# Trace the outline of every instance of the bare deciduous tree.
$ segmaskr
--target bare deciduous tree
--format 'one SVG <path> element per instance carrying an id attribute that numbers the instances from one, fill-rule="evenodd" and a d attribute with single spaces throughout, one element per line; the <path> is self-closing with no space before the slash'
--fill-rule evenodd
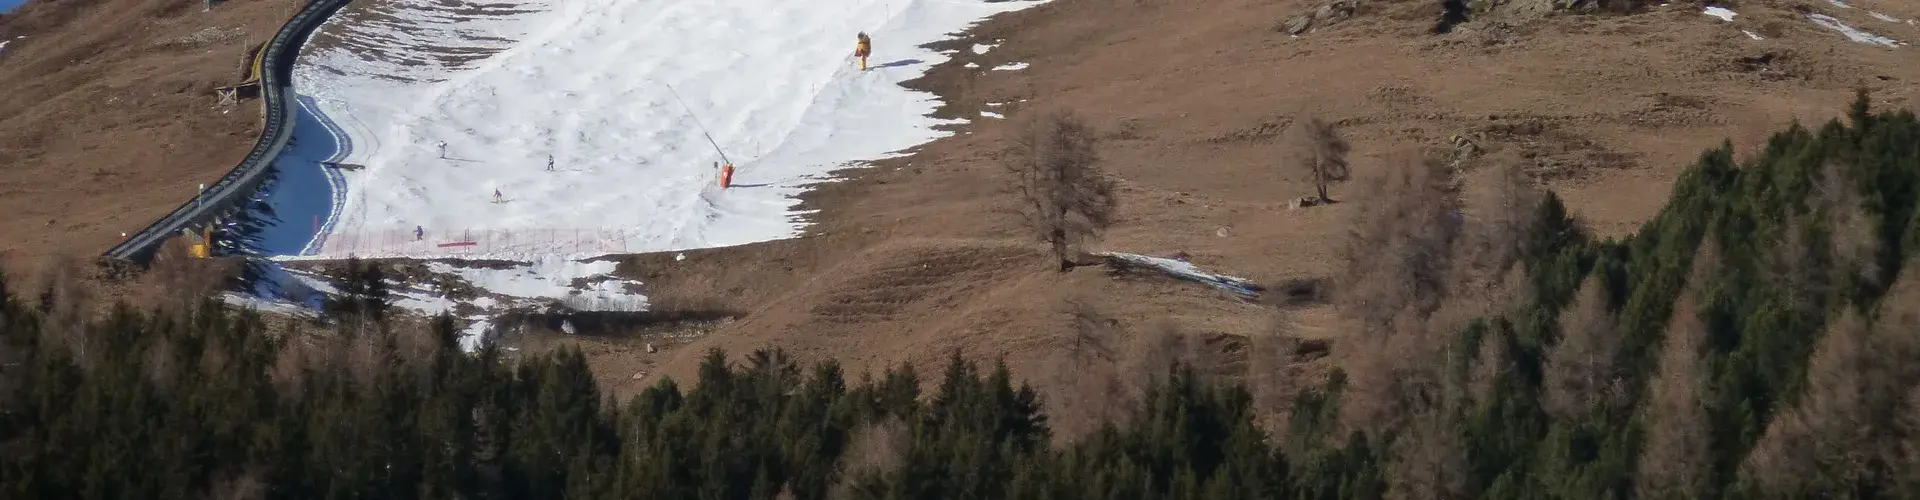
<path id="1" fill-rule="evenodd" d="M 883 475 L 900 467 L 911 443 L 913 429 L 897 417 L 889 417 L 883 420 L 869 424 L 855 431 L 849 440 L 846 451 L 843 455 L 840 477 L 829 488 L 827 498 L 834 499 L 857 498 L 852 489 L 860 482 L 874 475 Z"/>
<path id="2" fill-rule="evenodd" d="M 1364 202 L 1355 213 L 1351 231 L 1342 251 L 1345 262 L 1343 278 L 1335 287 L 1334 302 L 1342 311 L 1361 321 L 1365 334 L 1383 334 L 1395 331 L 1394 320 L 1409 312 L 1409 320 L 1424 321 L 1448 295 L 1457 238 L 1461 235 L 1461 203 L 1453 172 L 1445 164 L 1429 157 L 1399 163 L 1402 167 L 1389 170 L 1380 179 L 1362 184 Z"/>
<path id="3" fill-rule="evenodd" d="M 1869 327 L 1861 317 L 1847 309 L 1829 325 L 1809 366 L 1806 390 L 1792 407 L 1779 410 L 1763 436 L 1755 445 L 1741 471 L 1742 480 L 1778 498 L 1800 497 L 1805 498 L 1823 497 L 1820 492 L 1835 493 L 1827 475 L 1863 462 L 1867 451 L 1861 389 L 1864 365 L 1870 363 Z"/>
<path id="4" fill-rule="evenodd" d="M 1562 419 L 1572 419 L 1602 403 L 1613 402 L 1620 388 L 1616 362 L 1620 341 L 1616 318 L 1608 309 L 1599 278 L 1591 276 L 1584 280 L 1572 303 L 1560 316 L 1560 340 L 1549 350 L 1543 372 L 1543 403 L 1549 412 Z"/>
<path id="5" fill-rule="evenodd" d="M 1741 469 L 1742 480 L 1772 496 L 1804 498 L 1850 496 L 1868 477 L 1911 481 L 1913 457 L 1907 454 L 1911 436 L 1912 397 L 1920 383 L 1920 340 L 1912 333 L 1920 327 L 1920 312 L 1911 308 L 1920 298 L 1920 279 L 1903 272 L 1882 301 L 1879 315 L 1869 321 L 1848 307 L 1828 325 L 1808 365 L 1804 392 L 1792 399 L 1792 406 L 1780 408 Z"/>
<path id="6" fill-rule="evenodd" d="M 1386 498 L 1399 500 L 1467 498 L 1468 471 L 1465 444 L 1458 429 L 1459 421 L 1450 417 L 1450 412 L 1430 411 L 1413 418 L 1410 426 L 1404 429 L 1405 435 L 1394 442 L 1387 483 Z"/>
<path id="7" fill-rule="evenodd" d="M 1063 272 L 1074 268 L 1081 245 L 1102 232 L 1111 224 L 1116 206 L 1113 183 L 1098 167 L 1094 131 L 1072 112 L 1057 111 L 1029 121 L 1015 140 L 1014 151 L 1007 164 L 1016 179 L 1015 188 L 1022 201 L 1022 212 L 1040 240 L 1049 244 Z"/>
<path id="8" fill-rule="evenodd" d="M 1318 117 L 1310 117 L 1296 125 L 1294 162 L 1296 166 L 1310 175 L 1317 190 L 1317 201 L 1321 204 L 1333 202 L 1328 193 L 1328 186 L 1333 183 L 1347 181 L 1351 176 L 1347 157 L 1351 146 L 1339 133 L 1336 127 Z"/>
<path id="9" fill-rule="evenodd" d="M 1060 368 L 1044 378 L 1050 417 L 1055 427 L 1055 437 L 1063 442 L 1071 442 L 1097 429 L 1101 423 L 1126 417 L 1125 410 L 1132 405 L 1144 384 L 1132 384 L 1122 377 L 1134 367 L 1124 366 L 1119 349 L 1121 326 L 1089 296 L 1068 297 L 1061 305 L 1071 324 L 1066 344 L 1054 361 Z"/>
<path id="10" fill-rule="evenodd" d="M 1640 498 L 1657 499 L 1688 499 L 1705 497 L 1712 473 L 1711 426 L 1703 400 L 1706 327 L 1699 317 L 1697 290 L 1690 288 L 1682 292 L 1680 300 L 1675 306 L 1662 346 L 1656 379 L 1651 384 L 1647 413 L 1648 421 L 1646 443 L 1635 478 L 1635 490 Z M 1697 252 L 1690 285 L 1696 286 L 1717 267 L 1717 250 L 1712 240 L 1707 240 Z"/>

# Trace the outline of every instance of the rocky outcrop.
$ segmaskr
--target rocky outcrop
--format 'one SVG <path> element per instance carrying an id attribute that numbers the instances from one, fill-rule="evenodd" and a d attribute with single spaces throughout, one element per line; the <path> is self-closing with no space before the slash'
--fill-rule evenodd
<path id="1" fill-rule="evenodd" d="M 1360 10 L 1361 0 L 1336 0 L 1331 3 L 1325 4 L 1311 12 L 1295 16 L 1282 23 L 1279 29 L 1291 35 L 1297 36 L 1318 28 L 1329 26 L 1352 17 Z"/>

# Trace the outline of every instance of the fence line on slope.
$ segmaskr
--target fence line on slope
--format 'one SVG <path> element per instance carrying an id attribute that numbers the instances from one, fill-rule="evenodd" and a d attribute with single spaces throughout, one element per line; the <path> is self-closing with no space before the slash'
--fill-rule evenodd
<path id="1" fill-rule="evenodd" d="M 635 247 L 631 243 L 648 233 L 638 228 L 592 228 L 448 229 L 424 230 L 418 235 L 411 229 L 365 230 L 329 234 L 326 244 L 315 253 L 322 255 L 344 256 L 348 255 L 372 258 L 440 256 L 507 256 L 533 254 L 621 254 L 660 249 Z"/>
<path id="2" fill-rule="evenodd" d="M 291 137 L 297 102 L 293 95 L 290 82 L 293 63 L 308 36 L 333 14 L 352 0 L 312 0 L 279 29 L 262 50 L 270 67 L 261 77 L 261 97 L 266 119 L 259 138 L 251 151 L 240 163 L 216 182 L 168 214 L 108 250 L 106 256 L 116 259 L 143 263 L 152 257 L 154 251 L 177 231 L 209 220 L 250 200 Z"/>

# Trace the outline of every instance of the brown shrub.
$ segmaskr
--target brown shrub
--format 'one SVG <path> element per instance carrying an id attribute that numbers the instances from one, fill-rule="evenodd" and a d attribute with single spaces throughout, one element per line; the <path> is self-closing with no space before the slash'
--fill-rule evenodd
<path id="1" fill-rule="evenodd" d="M 1035 235 L 1049 246 L 1065 272 L 1075 266 L 1082 246 L 1111 225 L 1116 207 L 1113 182 L 1100 170 L 1094 144 L 1097 134 L 1072 112 L 1056 111 L 1028 121 L 1015 139 L 1013 151 L 1006 165 L 1015 178 L 1014 189 L 1022 205 L 1022 212 Z"/>
<path id="2" fill-rule="evenodd" d="M 239 274 L 240 260 L 225 258 L 195 258 L 190 253 L 191 242 L 184 238 L 174 238 L 163 244 L 143 278 L 149 302 L 156 305 L 183 311 L 191 309 L 201 301 L 211 297 L 227 288 Z"/>

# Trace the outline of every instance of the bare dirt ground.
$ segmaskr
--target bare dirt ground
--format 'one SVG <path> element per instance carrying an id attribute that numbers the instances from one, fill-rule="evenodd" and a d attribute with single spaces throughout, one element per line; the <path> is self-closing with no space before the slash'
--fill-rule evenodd
<path id="1" fill-rule="evenodd" d="M 1433 1 L 1365 1 L 1351 18 L 1289 37 L 1283 22 L 1322 5 L 1294 0 L 1058 0 L 1040 7 L 999 16 L 940 46 L 958 51 L 916 84 L 949 100 L 940 115 L 974 120 L 912 155 L 854 171 L 808 196 L 817 226 L 804 238 L 724 249 L 625 258 L 621 273 L 643 279 L 660 308 L 728 312 L 729 319 L 701 321 L 686 328 L 547 341 L 582 345 L 609 388 L 633 392 L 666 375 L 686 381 L 707 349 L 784 348 L 804 360 L 839 359 L 853 374 L 911 361 L 929 378 L 949 353 L 1005 358 L 1017 375 L 1066 392 L 1101 363 L 1068 361 L 1085 347 L 1063 305 L 1075 298 L 1112 317 L 1111 362 L 1165 350 L 1154 332 L 1181 331 L 1232 371 L 1245 371 L 1248 346 L 1276 334 L 1331 341 L 1337 354 L 1343 327 L 1324 305 L 1284 311 L 1240 301 L 1221 291 L 1155 277 L 1113 277 L 1095 267 L 1059 274 L 1019 225 L 1000 161 L 1019 118 L 1051 109 L 1073 109 L 1099 129 L 1103 167 L 1119 180 L 1120 218 L 1094 249 L 1168 255 L 1183 251 L 1201 268 L 1265 282 L 1332 276 L 1353 199 L 1313 208 L 1290 209 L 1287 202 L 1313 191 L 1304 173 L 1284 166 L 1287 126 L 1312 114 L 1337 122 L 1353 145 L 1356 179 L 1400 165 L 1391 159 L 1411 150 L 1452 150 L 1451 136 L 1465 136 L 1484 152 L 1466 175 L 1471 180 L 1493 162 L 1521 162 L 1563 196 L 1577 216 L 1602 234 L 1626 234 L 1660 209 L 1675 173 L 1724 139 L 1746 152 L 1788 121 L 1818 122 L 1839 115 L 1856 85 L 1872 88 L 1879 106 L 1911 106 L 1920 77 L 1912 47 L 1886 48 L 1857 43 L 1807 20 L 1797 9 L 1824 13 L 1895 39 L 1920 41 L 1920 26 L 1875 20 L 1868 9 L 1901 19 L 1920 17 L 1920 8 L 1890 0 L 1856 1 L 1846 10 L 1825 2 L 1741 1 L 1733 23 L 1702 15 L 1699 6 L 1680 2 L 1637 15 L 1483 15 L 1442 36 L 1429 33 L 1441 10 Z M 143 2 L 117 0 L 90 7 L 34 4 L 0 23 L 0 36 L 32 35 L 0 57 L 0 208 L 1 250 L 90 254 L 162 213 L 244 154 L 258 120 L 256 103 L 225 113 L 212 108 L 211 87 L 232 80 L 247 41 L 265 37 L 295 6 L 283 2 L 235 3 L 205 15 L 195 8 L 136 16 Z M 246 35 L 190 48 L 164 44 L 212 26 L 240 28 Z M 1317 372 L 1319 361 L 1303 363 L 1279 370 L 1295 376 Z M 1014 61 L 1032 65 L 1016 72 L 990 69 Z M 983 56 L 967 49 L 976 43 L 997 45 Z M 885 60 L 888 40 L 875 40 L 876 56 Z"/>

